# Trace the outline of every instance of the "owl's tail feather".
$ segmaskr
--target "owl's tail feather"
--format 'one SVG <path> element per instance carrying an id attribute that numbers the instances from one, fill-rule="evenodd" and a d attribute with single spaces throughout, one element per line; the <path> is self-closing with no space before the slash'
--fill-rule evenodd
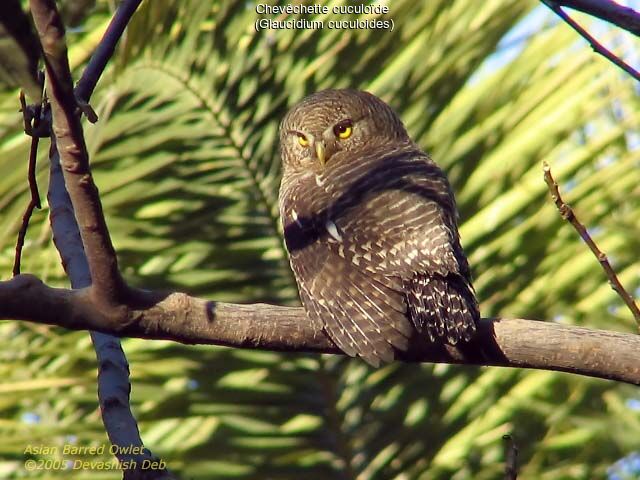
<path id="1" fill-rule="evenodd" d="M 480 315 L 478 305 L 472 287 L 462 276 L 455 274 L 444 276 L 436 274 L 432 275 L 417 274 L 408 282 L 406 296 L 410 317 L 417 330 L 426 333 L 432 342 L 445 341 L 453 346 L 461 341 L 467 342 L 473 338 Z"/>

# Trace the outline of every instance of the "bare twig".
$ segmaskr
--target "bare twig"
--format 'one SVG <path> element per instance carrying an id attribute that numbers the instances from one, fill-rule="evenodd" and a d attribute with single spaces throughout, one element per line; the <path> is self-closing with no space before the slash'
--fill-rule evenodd
<path id="1" fill-rule="evenodd" d="M 632 297 L 624 288 L 618 278 L 614 270 L 611 266 L 605 253 L 602 252 L 589 234 L 585 226 L 579 221 L 571 207 L 564 202 L 560 194 L 558 184 L 553 177 L 549 166 L 545 161 L 543 165 L 544 174 L 544 178 L 557 208 L 564 219 L 571 223 L 580 236 L 588 246 L 595 256 L 601 265 L 614 291 L 616 291 L 631 311 L 640 328 L 640 310 Z"/>
<path id="2" fill-rule="evenodd" d="M 30 220 L 33 212 L 35 208 L 41 209 L 39 195 L 35 177 L 35 167 L 39 137 L 33 137 L 31 141 L 31 151 L 29 161 L 29 167 L 28 180 L 31 192 L 31 196 L 27 206 L 24 211 L 20 228 L 18 232 L 16 243 L 13 268 L 12 271 L 13 276 L 19 275 L 21 271 L 21 261 L 22 253 Z"/>
<path id="3" fill-rule="evenodd" d="M 41 201 L 36 176 L 36 166 L 38 147 L 38 143 L 39 137 L 35 136 L 32 139 L 28 169 L 28 180 L 32 202 L 35 208 L 41 209 Z M 34 126 L 36 130 L 39 126 L 39 119 L 37 116 L 34 120 Z M 40 110 L 37 110 L 37 115 L 40 115 Z"/>
<path id="4" fill-rule="evenodd" d="M 21 107 L 25 129 L 25 133 L 31 134 L 31 140 L 29 161 L 28 168 L 28 181 L 30 189 L 30 199 L 23 215 L 21 226 L 19 230 L 16 244 L 13 269 L 13 276 L 20 275 L 22 252 L 30 219 L 35 208 L 41 209 L 41 202 L 37 184 L 36 173 L 36 164 L 39 141 L 39 137 L 37 133 L 40 129 L 40 118 L 42 110 L 41 105 L 38 105 L 34 108 L 32 120 L 30 110 L 26 103 L 24 94 L 21 90 L 20 95 Z"/>
<path id="5" fill-rule="evenodd" d="M 637 36 L 640 36 L 640 13 L 629 7 L 624 6 L 611 0 L 555 0 L 554 3 L 580 11 L 599 18 L 616 25 L 632 33 Z"/>
<path id="6" fill-rule="evenodd" d="M 93 301 L 90 289 L 70 290 L 49 288 L 34 276 L 22 275 L 6 282 L 0 282 L 0 318 L 14 318 L 79 330 L 89 329 L 125 337 L 171 340 L 187 344 L 209 344 L 290 352 L 316 352 L 342 354 L 324 332 L 315 328 L 302 308 L 277 306 L 263 304 L 241 305 L 210 301 L 175 292 L 157 292 L 131 289 L 126 304 L 113 309 L 104 309 L 104 304 Z M 398 353 L 398 360 L 410 362 L 434 362 L 556 370 L 640 385 L 640 336 L 531 320 L 494 318 L 481 320 L 475 344 L 455 346 L 437 345 L 416 337 L 408 351 Z"/>
<path id="7" fill-rule="evenodd" d="M 504 435 L 503 439 L 505 443 L 505 480 L 517 480 L 518 469 L 517 464 L 517 460 L 518 450 L 514 440 L 511 435 Z"/>
<path id="8" fill-rule="evenodd" d="M 573 19 L 561 8 L 561 3 L 567 3 L 553 0 L 541 0 L 545 5 L 553 11 L 587 41 L 595 52 L 602 55 L 637 80 L 640 81 L 640 73 L 617 56 L 601 44 Z"/>

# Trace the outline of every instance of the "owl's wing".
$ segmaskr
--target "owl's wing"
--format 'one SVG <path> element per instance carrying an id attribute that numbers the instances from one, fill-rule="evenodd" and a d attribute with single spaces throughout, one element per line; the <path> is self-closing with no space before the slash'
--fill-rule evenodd
<path id="1" fill-rule="evenodd" d="M 302 302 L 311 320 L 323 328 L 340 349 L 351 356 L 360 356 L 371 365 L 378 366 L 381 361 L 388 362 L 394 359 L 393 347 L 403 350 L 407 348 L 412 331 L 406 312 L 407 307 L 400 289 L 395 289 L 377 280 L 338 255 L 329 247 L 330 241 L 325 237 L 302 249 L 293 251 L 289 257 L 298 285 Z"/>
<path id="2" fill-rule="evenodd" d="M 302 302 L 308 315 L 318 328 L 323 328 L 338 347 L 350 356 L 359 356 L 376 367 L 382 361 L 391 361 L 394 357 L 394 348 L 405 350 L 413 330 L 407 316 L 407 306 L 404 300 L 402 280 L 381 277 L 375 278 L 367 272 L 358 268 L 340 253 L 338 242 L 327 229 L 325 213 L 321 207 L 331 200 L 326 192 L 309 188 L 304 179 L 282 188 L 281 209 L 286 243 Z"/>
<path id="3" fill-rule="evenodd" d="M 371 273 L 407 279 L 419 272 L 444 275 L 453 274 L 469 277 L 469 267 L 460 244 L 457 226 L 455 201 L 449 184 L 440 168 L 431 161 L 427 155 L 414 148 L 398 152 L 391 150 L 387 155 L 363 156 L 335 166 L 323 183 L 327 196 L 334 200 L 325 211 L 325 227 L 332 238 L 341 240 L 331 247 L 340 255 L 361 269 Z M 340 182 L 348 177 L 348 182 Z"/>
<path id="4" fill-rule="evenodd" d="M 467 261 L 461 246 L 457 227 L 455 201 L 450 187 L 442 171 L 423 153 L 416 148 L 363 159 L 369 168 L 361 174 L 352 175 L 351 183 L 342 186 L 342 191 L 329 210 L 327 223 L 330 236 L 341 240 L 331 246 L 335 252 L 371 278 L 380 279 L 399 278 L 403 281 L 406 300 L 411 318 L 418 330 L 425 331 L 432 341 L 441 338 L 455 345 L 460 339 L 468 340 L 475 330 L 479 315 Z M 359 172 L 361 159 L 339 165 L 330 173 L 336 178 L 345 178 L 345 171 Z M 340 182 L 330 181 L 331 189 Z"/>

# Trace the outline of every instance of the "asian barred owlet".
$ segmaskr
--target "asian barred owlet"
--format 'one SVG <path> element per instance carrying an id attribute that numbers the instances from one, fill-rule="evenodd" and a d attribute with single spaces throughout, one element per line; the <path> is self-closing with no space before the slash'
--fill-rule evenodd
<path id="1" fill-rule="evenodd" d="M 280 125 L 280 145 L 284 172 L 278 197 L 286 244 L 304 308 L 317 327 L 323 328 L 336 345 L 349 356 L 359 356 L 374 366 L 394 359 L 394 349 L 405 350 L 415 329 L 433 342 L 455 343 L 470 340 L 480 317 L 467 262 L 459 238 L 454 197 L 444 173 L 409 137 L 400 119 L 388 105 L 372 94 L 354 90 L 325 90 L 306 97 L 288 112 Z"/>

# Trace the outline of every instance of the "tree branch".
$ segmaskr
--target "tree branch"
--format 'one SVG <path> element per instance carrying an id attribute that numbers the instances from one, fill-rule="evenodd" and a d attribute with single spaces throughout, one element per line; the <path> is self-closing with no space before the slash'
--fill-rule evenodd
<path id="1" fill-rule="evenodd" d="M 22 90 L 19 96 L 24 125 L 24 130 L 26 134 L 31 134 L 31 142 L 27 177 L 30 190 L 30 199 L 23 215 L 22 222 L 18 234 L 15 251 L 13 271 L 14 276 L 19 275 L 21 267 L 21 258 L 30 219 L 35 208 L 41 209 L 41 203 L 36 176 L 36 165 L 39 142 L 39 134 L 42 109 L 42 104 L 36 105 L 32 112 L 26 103 L 24 92 Z M 41 88 L 45 80 L 42 76 Z M 33 113 L 33 117 L 31 118 L 31 113 Z"/>
<path id="2" fill-rule="evenodd" d="M 131 18 L 140 4 L 142 0 L 122 0 L 101 41 L 92 56 L 82 76 L 76 85 L 75 92 L 77 98 L 82 101 L 88 102 L 93 91 L 108 62 L 114 53 L 116 46 Z"/>
<path id="3" fill-rule="evenodd" d="M 166 293 L 131 289 L 124 306 L 103 311 L 103 304 L 94 303 L 89 290 L 71 290 L 49 288 L 34 276 L 22 275 L 0 284 L 0 317 L 20 319 L 78 330 L 90 329 L 119 336 L 171 340 L 187 344 L 212 344 L 243 348 L 251 348 L 293 352 L 341 353 L 322 330 L 315 330 L 302 308 L 277 306 L 263 304 L 241 305 L 210 301 L 175 292 Z M 431 344 L 421 338 L 414 338 L 408 352 L 398 352 L 398 359 L 409 362 L 433 362 L 556 370 L 640 385 L 640 336 L 523 319 L 496 319 L 482 319 L 477 337 L 473 344 L 457 347 Z"/>
<path id="4" fill-rule="evenodd" d="M 92 287 L 94 301 L 111 304 L 124 286 L 118 271 L 96 188 L 91 179 L 83 133 L 76 110 L 78 104 L 92 122 L 97 120 L 87 102 L 124 29 L 141 0 L 125 0 L 118 9 L 81 79 L 74 98 L 62 24 L 53 2 L 32 2 L 32 10 L 45 50 L 45 59 L 54 109 L 49 197 L 53 238 L 73 288 Z M 128 364 L 118 338 L 98 332 L 90 332 L 98 363 L 98 398 L 106 431 L 112 444 L 121 447 L 116 455 L 119 461 L 137 466 L 123 472 L 126 479 L 174 478 L 167 470 L 139 469 L 145 460 L 158 460 L 145 448 L 142 454 L 127 454 L 133 446 L 138 452 L 143 445 L 136 422 L 129 407 L 129 395 L 130 389 Z M 89 264 L 74 212 L 74 203 L 84 226 L 84 241 L 90 238 L 91 244 L 88 253 L 94 261 Z M 76 202 L 72 202 L 67 190 L 56 145 L 63 149 L 64 175 L 71 186 Z M 92 277 L 102 279 L 97 285 L 92 284 Z"/>
<path id="5" fill-rule="evenodd" d="M 604 20 L 628 31 L 640 37 L 640 13 L 629 7 L 624 6 L 610 0 L 555 0 L 553 3 L 580 11 Z"/>
<path id="6" fill-rule="evenodd" d="M 129 367 L 119 338 L 101 332 L 89 331 L 98 362 L 98 396 L 102 419 L 107 434 L 112 444 L 120 447 L 115 454 L 119 461 L 127 464 L 140 466 L 146 460 L 154 462 L 158 459 L 143 444 L 136 421 L 129 406 L 129 396 L 131 388 L 129 380 Z M 53 240 L 61 256 L 62 262 L 74 289 L 88 288 L 91 284 L 89 269 L 70 199 L 65 187 L 61 167 L 55 145 L 55 137 L 53 137 L 50 159 L 50 176 L 48 200 L 51 213 Z M 173 478 L 166 472 L 158 470 L 138 471 L 125 471 L 125 479 L 152 478 Z M 145 453 L 127 453 L 131 451 Z"/>
<path id="7" fill-rule="evenodd" d="M 548 164 L 545 161 L 543 165 L 544 177 L 555 204 L 559 211 L 563 219 L 567 220 L 574 228 L 595 256 L 602 267 L 606 275 L 613 290 L 620 296 L 631 312 L 639 328 L 640 328 L 640 309 L 631 295 L 627 291 L 621 283 L 610 263 L 606 254 L 601 251 L 588 232 L 587 228 L 581 223 L 570 206 L 564 202 L 560 194 L 559 187 L 552 175 Z"/>
<path id="8" fill-rule="evenodd" d="M 31 10 L 43 49 L 53 121 L 52 131 L 55 136 L 66 187 L 72 201 L 91 275 L 92 291 L 98 300 L 113 304 L 118 303 L 118 297 L 126 288 L 119 271 L 115 251 L 110 238 L 98 193 L 90 171 L 88 155 L 80 119 L 76 112 L 78 107 L 73 90 L 64 35 L 64 27 L 53 0 L 30 0 Z"/>
<path id="9" fill-rule="evenodd" d="M 563 5 L 578 9 L 609 21 L 618 20 L 623 17 L 626 19 L 623 27 L 630 31 L 637 30 L 640 23 L 640 14 L 627 7 L 624 14 L 620 13 L 621 6 L 605 0 L 571 0 L 567 1 L 553 0 L 540 0 L 544 4 L 554 12 L 589 43 L 594 51 L 602 55 L 637 80 L 640 81 L 640 73 L 609 50 L 600 43 L 562 9 Z M 614 11 L 619 15 L 613 15 Z M 634 29 L 630 30 L 627 26 Z M 599 15 L 606 15 L 602 17 Z"/>

